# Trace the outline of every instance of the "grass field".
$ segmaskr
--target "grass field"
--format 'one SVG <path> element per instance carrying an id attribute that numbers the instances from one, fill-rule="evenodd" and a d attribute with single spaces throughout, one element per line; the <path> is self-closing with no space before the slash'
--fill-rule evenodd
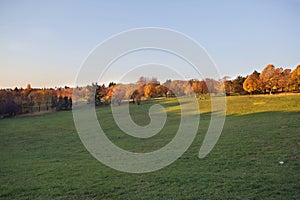
<path id="1" fill-rule="evenodd" d="M 197 136 L 193 143 L 183 156 L 172 164 L 158 171 L 142 174 L 132 174 L 116 171 L 104 165 L 91 156 L 82 144 L 75 129 L 71 111 L 49 113 L 35 116 L 0 120 L 0 153 L 1 157 L 0 168 L 0 199 L 7 199 L 300 199 L 300 95 L 253 96 L 227 97 L 227 115 L 225 124 L 221 137 L 211 153 L 204 159 L 198 159 L 198 152 L 210 119 L 210 105 L 209 100 L 200 100 L 201 114 L 201 120 Z M 100 123 L 112 141 L 119 146 L 130 151 L 145 152 L 157 149 L 168 143 L 176 133 L 180 117 L 178 113 L 178 105 L 175 99 L 160 100 L 144 102 L 140 106 L 132 105 L 130 109 L 133 118 L 137 124 L 144 125 L 149 124 L 148 109 L 153 103 L 161 103 L 169 110 L 167 124 L 162 132 L 149 139 L 135 139 L 122 133 L 113 121 L 110 108 L 106 107 L 97 108 L 97 112 Z M 284 160 L 284 164 L 278 163 Z"/>

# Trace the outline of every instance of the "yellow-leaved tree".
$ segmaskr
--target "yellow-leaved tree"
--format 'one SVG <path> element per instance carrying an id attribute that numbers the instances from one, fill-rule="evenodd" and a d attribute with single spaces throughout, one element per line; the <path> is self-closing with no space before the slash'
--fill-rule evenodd
<path id="1" fill-rule="evenodd" d="M 251 94 L 255 92 L 260 92 L 262 89 L 262 83 L 259 76 L 260 74 L 256 71 L 255 70 L 252 74 L 247 77 L 243 84 L 243 89 Z"/>
<path id="2" fill-rule="evenodd" d="M 300 92 L 300 65 L 298 65 L 292 72 L 288 81 L 288 87 L 290 91 Z"/>

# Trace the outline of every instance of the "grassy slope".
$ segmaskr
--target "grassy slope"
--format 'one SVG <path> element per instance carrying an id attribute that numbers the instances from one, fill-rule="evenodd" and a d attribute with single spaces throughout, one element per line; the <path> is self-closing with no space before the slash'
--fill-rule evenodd
<path id="1" fill-rule="evenodd" d="M 191 146 L 183 156 L 171 165 L 161 170 L 145 174 L 131 174 L 119 172 L 105 166 L 92 157 L 82 145 L 74 127 L 71 112 L 60 112 L 31 117 L 0 120 L 0 154 L 1 158 L 0 167 L 0 198 L 8 199 L 13 198 L 23 199 L 40 198 L 74 199 L 81 198 L 112 199 L 159 199 L 163 198 L 170 199 L 178 198 L 193 199 L 197 198 L 222 199 L 260 199 L 264 198 L 279 199 L 300 199 L 300 158 L 299 154 L 300 138 L 300 96 L 259 96 L 227 97 L 227 116 L 225 126 L 220 139 L 211 153 L 204 159 L 198 159 L 197 155 L 209 121 L 209 104 L 208 100 L 200 102 L 202 112 L 199 133 Z M 132 151 L 143 152 L 156 149 L 164 145 L 174 136 L 179 120 L 176 110 L 176 100 L 162 101 L 170 110 L 167 126 L 162 132 L 148 140 L 134 140 L 120 132 L 112 121 L 109 108 L 99 108 L 97 112 L 103 128 L 110 131 L 109 136 L 113 141 L 121 147 Z M 131 106 L 132 118 L 142 125 L 148 123 L 147 108 L 152 104 L 149 102 L 138 107 Z M 284 165 L 278 164 L 281 160 L 285 161 Z"/>

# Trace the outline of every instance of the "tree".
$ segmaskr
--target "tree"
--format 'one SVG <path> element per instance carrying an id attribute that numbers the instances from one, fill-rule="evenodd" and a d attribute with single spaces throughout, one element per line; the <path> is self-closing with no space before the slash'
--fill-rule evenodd
<path id="1" fill-rule="evenodd" d="M 52 95 L 51 100 L 51 107 L 53 112 L 54 108 L 56 108 L 57 104 L 57 97 L 54 95 Z"/>
<path id="2" fill-rule="evenodd" d="M 208 92 L 208 88 L 205 81 L 204 80 L 200 81 L 196 80 L 197 79 L 193 79 L 189 81 L 189 83 L 191 86 L 193 90 L 196 95 L 196 96 L 200 96 L 202 94 L 207 94 Z"/>
<path id="3" fill-rule="evenodd" d="M 279 91 L 281 92 L 285 91 L 290 77 L 290 69 L 277 68 L 273 67 L 275 66 L 270 64 L 265 67 L 260 75 L 260 79 L 262 83 L 263 90 L 264 92 L 268 92 L 270 93 Z"/>
<path id="4" fill-rule="evenodd" d="M 138 86 L 143 86 L 147 84 L 147 80 L 146 77 L 143 76 L 142 75 L 136 83 Z"/>
<path id="5" fill-rule="evenodd" d="M 62 110 L 63 102 L 63 97 L 61 96 L 59 96 L 58 101 L 56 108 L 57 112 L 58 111 Z"/>
<path id="6" fill-rule="evenodd" d="M 145 97 L 148 98 L 148 99 L 156 96 L 156 85 L 152 83 L 148 83 L 145 87 L 144 92 Z"/>
<path id="7" fill-rule="evenodd" d="M 292 72 L 288 81 L 288 84 L 287 84 L 290 91 L 300 92 L 300 65 L 298 65 Z"/>
<path id="8" fill-rule="evenodd" d="M 4 113 L 9 115 L 9 117 L 11 117 L 16 115 L 18 111 L 18 107 L 14 100 L 10 99 L 7 99 L 9 100 L 5 103 L 4 110 L 5 110 Z"/>
<path id="9" fill-rule="evenodd" d="M 137 84 L 132 84 L 133 83 L 129 84 L 124 84 L 125 94 L 124 99 L 129 100 L 130 100 L 132 96 L 135 91 L 137 86 L 135 85 Z"/>
<path id="10" fill-rule="evenodd" d="M 225 91 L 227 96 L 228 95 L 235 93 L 234 92 L 233 82 L 230 80 L 226 80 L 224 83 Z"/>
<path id="11" fill-rule="evenodd" d="M 260 81 L 259 76 L 260 74 L 256 71 L 253 72 L 253 73 L 246 78 L 243 84 L 243 89 L 251 94 L 254 92 L 260 92 L 262 87 L 261 80 Z"/>
<path id="12" fill-rule="evenodd" d="M 159 85 L 160 83 L 156 77 L 152 77 L 149 82 L 150 83 L 154 84 L 155 85 Z"/>
<path id="13" fill-rule="evenodd" d="M 46 109 L 48 112 L 49 108 L 49 103 L 50 105 L 52 95 L 54 95 L 54 91 L 50 89 L 44 89 L 43 94 L 44 92 L 44 97 L 43 101 L 45 102 Z"/>
<path id="14" fill-rule="evenodd" d="M 209 92 L 206 82 L 207 81 L 201 80 L 200 83 L 200 94 L 208 94 Z"/>
<path id="15" fill-rule="evenodd" d="M 30 84 L 27 84 L 26 90 L 31 90 L 32 89 Z"/>
<path id="16" fill-rule="evenodd" d="M 38 110 L 40 113 L 41 108 L 41 105 L 44 98 L 44 92 L 42 90 L 38 90 L 34 89 L 30 94 L 29 96 L 30 98 L 32 97 L 34 102 L 36 102 L 38 106 Z"/>
<path id="17" fill-rule="evenodd" d="M 70 96 L 69 101 L 69 107 L 72 111 L 72 98 Z"/>
<path id="18" fill-rule="evenodd" d="M 110 82 L 108 86 L 108 88 L 112 87 L 116 85 L 116 83 L 112 82 Z"/>
<path id="19" fill-rule="evenodd" d="M 279 88 L 281 92 L 283 92 L 287 91 L 288 83 L 289 80 L 291 75 L 291 69 L 284 69 L 281 73 L 281 75 L 278 81 L 278 88 Z"/>
<path id="20" fill-rule="evenodd" d="M 139 86 L 138 89 L 137 89 L 140 97 L 144 96 L 144 86 Z"/>
<path id="21" fill-rule="evenodd" d="M 97 86 L 95 96 L 95 105 L 98 106 L 98 105 L 102 105 L 104 98 L 106 95 L 108 91 L 109 90 L 105 87 L 104 83 L 102 86 Z"/>
<path id="22" fill-rule="evenodd" d="M 184 91 L 183 91 L 185 95 L 190 96 L 194 93 L 193 89 L 189 83 L 187 82 L 189 81 L 184 81 L 183 83 L 183 87 Z"/>
<path id="23" fill-rule="evenodd" d="M 121 105 L 122 100 L 125 98 L 126 92 L 126 86 L 122 84 L 117 84 L 119 85 L 114 86 L 113 90 L 112 97 L 111 97 L 113 105 L 115 103 L 117 103 L 119 105 Z"/>
<path id="24" fill-rule="evenodd" d="M 195 79 L 192 79 L 188 81 L 188 82 L 192 88 L 194 93 L 197 95 L 195 96 L 199 96 L 200 94 L 201 89 L 200 86 L 200 81 L 199 81 Z"/>
<path id="25" fill-rule="evenodd" d="M 169 86 L 167 86 L 169 90 L 170 91 L 177 96 L 181 96 L 185 94 L 184 92 L 185 90 L 185 83 L 186 81 L 179 80 L 175 80 L 171 82 Z"/>
<path id="26" fill-rule="evenodd" d="M 66 96 L 62 99 L 64 99 L 63 105 L 63 109 L 66 110 L 68 110 L 69 106 L 69 100 L 67 96 Z"/>
<path id="27" fill-rule="evenodd" d="M 272 86 L 271 91 L 276 92 L 278 92 L 280 89 L 282 92 L 283 87 L 282 89 L 279 84 L 281 79 L 283 78 L 283 68 L 275 68 L 273 76 L 270 81 Z"/>
<path id="28" fill-rule="evenodd" d="M 241 94 L 246 94 L 246 92 L 243 87 L 243 84 L 246 78 L 242 76 L 237 76 L 237 78 L 232 81 L 233 87 L 233 89 L 234 93 Z"/>
<path id="29" fill-rule="evenodd" d="M 168 90 L 168 88 L 167 88 L 163 85 L 157 85 L 155 88 L 157 96 L 160 97 L 166 96 L 166 94 Z"/>
<path id="30" fill-rule="evenodd" d="M 270 64 L 265 67 L 260 75 L 260 80 L 261 80 L 264 93 L 269 92 L 270 94 L 272 93 L 272 89 L 277 89 L 276 83 L 276 79 L 277 79 L 276 75 L 278 72 L 279 71 L 275 72 L 275 68 L 274 65 Z"/>
<path id="31" fill-rule="evenodd" d="M 140 95 L 137 89 L 135 89 L 132 94 L 131 93 L 130 100 L 131 100 L 134 105 L 136 100 L 137 101 L 139 98 L 140 100 Z"/>

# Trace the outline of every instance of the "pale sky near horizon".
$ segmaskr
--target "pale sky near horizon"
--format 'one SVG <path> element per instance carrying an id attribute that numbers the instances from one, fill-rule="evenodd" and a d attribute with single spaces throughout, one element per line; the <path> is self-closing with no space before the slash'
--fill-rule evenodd
<path id="1" fill-rule="evenodd" d="M 126 1 L 118 0 L 107 1 L 61 0 L 44 1 L 32 0 L 23 1 L 9 0 L 0 0 L 0 67 L 1 71 L 0 88 L 26 87 L 28 82 L 34 87 L 50 87 L 67 85 L 72 86 L 79 68 L 88 55 L 99 43 L 116 34 L 131 29 L 145 27 L 159 27 L 171 29 L 181 32 L 192 38 L 204 47 L 217 66 L 222 76 L 229 76 L 234 79 L 237 75 L 246 75 L 251 73 L 255 70 L 261 71 L 267 64 L 271 63 L 278 67 L 294 69 L 300 62 L 300 0 L 271 0 L 219 1 L 215 0 L 209 1 L 194 0 L 188 1 L 160 0 L 146 1 L 130 0 Z M 117 80 L 112 70 L 111 81 Z"/>

